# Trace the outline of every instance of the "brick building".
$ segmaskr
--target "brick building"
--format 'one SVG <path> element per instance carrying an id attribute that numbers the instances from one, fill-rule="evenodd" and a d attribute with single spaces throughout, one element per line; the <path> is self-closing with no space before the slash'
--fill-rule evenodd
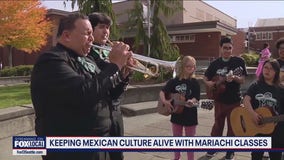
<path id="1" fill-rule="evenodd" d="M 166 25 L 170 38 L 171 36 L 172 43 L 176 44 L 180 49 L 180 53 L 184 55 L 191 55 L 195 57 L 199 60 L 210 60 L 219 57 L 219 42 L 222 36 L 232 36 L 234 41 L 234 48 L 233 54 L 238 56 L 242 53 L 244 45 L 243 43 L 245 39 L 243 36 L 244 33 L 236 29 L 236 22 L 237 20 L 202 1 L 191 1 L 183 0 L 182 3 L 184 10 L 177 13 L 174 16 L 167 18 L 161 16 L 162 21 Z M 35 61 L 40 53 L 56 43 L 56 35 L 59 19 L 63 16 L 71 12 L 69 12 L 53 9 L 49 9 L 47 15 L 54 23 L 53 33 L 52 36 L 48 37 L 48 42 L 46 46 L 44 46 L 40 52 L 29 54 L 24 54 L 24 52 L 13 49 L 13 66 L 24 64 L 34 64 Z M 113 9 L 117 16 L 117 23 L 122 24 L 127 22 L 128 18 L 126 11 L 134 6 L 134 1 L 124 1 L 113 4 Z M 8 55 L 7 48 L 0 48 L 0 58 L 2 61 L 4 66 L 8 66 Z M 123 36 L 126 43 L 132 44 L 135 32 L 133 32 Z"/>
<path id="2" fill-rule="evenodd" d="M 276 48 L 275 45 L 276 42 L 279 38 L 284 37 L 284 18 L 272 18 L 268 19 L 258 19 L 254 27 L 249 27 L 247 34 L 248 44 L 249 42 L 249 48 L 252 50 L 260 51 L 263 47 L 263 44 L 267 42 L 270 46 L 270 50 L 272 53 L 272 57 L 276 58 L 278 57 L 278 53 Z"/>
<path id="3" fill-rule="evenodd" d="M 207 60 L 213 59 L 219 56 L 219 42 L 222 36 L 234 36 L 239 32 L 236 28 L 236 20 L 230 16 L 202 1 L 188 1 L 184 0 L 180 2 L 182 3 L 183 10 L 176 13 L 171 17 L 164 18 L 166 17 L 161 16 L 161 19 L 166 26 L 168 31 L 169 36 L 171 37 L 172 43 L 177 45 L 180 50 L 180 54 L 193 56 L 199 60 Z M 134 7 L 134 1 L 124 1 L 113 4 L 113 9 L 117 16 L 117 23 L 122 24 L 127 22 L 128 18 L 126 11 Z M 127 33 L 127 35 L 123 35 L 127 38 L 127 41 L 131 43 L 132 40 L 128 40 L 134 37 L 135 32 L 131 33 Z M 234 55 L 239 55 L 241 52 L 235 52 Z"/>

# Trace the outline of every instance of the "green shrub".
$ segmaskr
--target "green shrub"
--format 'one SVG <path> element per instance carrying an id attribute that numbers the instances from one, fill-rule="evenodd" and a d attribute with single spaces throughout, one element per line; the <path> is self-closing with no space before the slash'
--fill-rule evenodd
<path id="1" fill-rule="evenodd" d="M 173 71 L 172 70 L 160 68 L 160 74 L 158 78 L 157 76 L 157 81 L 159 82 L 163 82 L 167 81 L 173 77 Z"/>
<path id="2" fill-rule="evenodd" d="M 131 77 L 131 80 L 134 82 L 140 82 L 144 80 L 145 80 L 144 75 L 144 74 L 140 72 L 136 72 L 136 70 Z"/>
<path id="3" fill-rule="evenodd" d="M 30 75 L 33 68 L 33 65 L 18 65 L 20 66 L 10 67 L 6 67 L 0 71 L 0 76 L 3 77 L 18 76 L 28 76 Z"/>
<path id="4" fill-rule="evenodd" d="M 244 60 L 247 66 L 256 66 L 258 65 L 259 55 L 260 54 L 254 53 L 244 53 L 246 54 L 242 54 L 241 57 L 245 59 Z"/>

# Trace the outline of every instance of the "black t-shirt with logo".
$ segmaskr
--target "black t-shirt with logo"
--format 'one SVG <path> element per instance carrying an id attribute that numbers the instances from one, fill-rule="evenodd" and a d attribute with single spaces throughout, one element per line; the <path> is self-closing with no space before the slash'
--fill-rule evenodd
<path id="1" fill-rule="evenodd" d="M 279 101 L 278 103 L 279 95 L 279 88 L 276 86 L 272 85 L 268 85 L 268 84 L 264 82 L 257 81 L 253 83 L 252 83 L 245 94 L 251 97 L 251 102 L 253 109 L 257 109 L 257 108 L 265 106 L 267 107 L 271 107 L 274 112 L 275 110 L 275 113 L 279 112 L 279 107 L 278 109 Z"/>
<path id="2" fill-rule="evenodd" d="M 195 98 L 198 100 L 200 99 L 200 86 L 198 82 L 195 78 L 188 79 L 184 79 L 180 80 L 178 78 L 174 78 L 170 80 L 169 80 L 162 90 L 165 93 L 175 93 L 182 94 L 184 95 L 186 100 L 190 99 Z M 182 113 L 180 114 L 172 114 L 171 117 L 171 122 L 174 123 L 186 126 L 191 126 L 196 125 L 198 124 L 197 117 L 197 108 L 195 107 L 190 108 L 186 107 L 184 107 L 184 109 Z"/>
<path id="3" fill-rule="evenodd" d="M 238 57 L 232 57 L 227 61 L 223 61 L 221 57 L 211 63 L 205 72 L 205 76 L 209 79 L 207 80 L 212 80 L 215 75 L 224 76 L 230 72 L 231 71 L 233 71 L 234 75 L 241 76 L 247 76 L 247 72 L 244 60 L 242 58 Z M 225 82 L 225 90 L 224 92 L 220 94 L 218 101 L 225 104 L 232 104 L 240 102 L 241 98 L 240 88 L 240 84 L 234 81 L 230 82 Z"/>

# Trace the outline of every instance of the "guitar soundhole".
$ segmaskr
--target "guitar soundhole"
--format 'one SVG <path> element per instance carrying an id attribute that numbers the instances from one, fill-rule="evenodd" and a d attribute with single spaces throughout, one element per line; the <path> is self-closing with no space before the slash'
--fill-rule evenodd
<path id="1" fill-rule="evenodd" d="M 246 132 L 245 122 L 243 116 L 240 116 L 240 118 L 241 126 L 244 132 Z"/>

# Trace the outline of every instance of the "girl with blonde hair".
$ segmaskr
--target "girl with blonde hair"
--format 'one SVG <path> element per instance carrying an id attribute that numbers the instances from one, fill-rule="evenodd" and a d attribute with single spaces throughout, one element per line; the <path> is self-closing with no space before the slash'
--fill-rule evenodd
<path id="1" fill-rule="evenodd" d="M 173 136 L 183 136 L 183 128 L 185 131 L 185 136 L 191 137 L 195 135 L 196 131 L 196 127 L 198 123 L 197 118 L 197 108 L 192 106 L 199 101 L 200 97 L 200 86 L 198 82 L 194 77 L 194 73 L 196 69 L 196 61 L 194 57 L 190 56 L 181 56 L 177 61 L 175 68 L 176 72 L 176 76 L 168 81 L 160 92 L 160 98 L 163 104 L 174 111 L 171 115 L 171 120 L 172 126 Z M 166 99 L 167 95 L 178 95 L 182 100 L 186 102 L 187 107 L 181 105 L 171 104 L 172 100 Z M 181 159 L 181 152 L 174 152 L 174 160 L 178 160 Z M 194 160 L 194 152 L 187 152 L 187 156 L 188 160 Z M 183 109 L 175 110 L 176 107 L 180 107 Z"/>

